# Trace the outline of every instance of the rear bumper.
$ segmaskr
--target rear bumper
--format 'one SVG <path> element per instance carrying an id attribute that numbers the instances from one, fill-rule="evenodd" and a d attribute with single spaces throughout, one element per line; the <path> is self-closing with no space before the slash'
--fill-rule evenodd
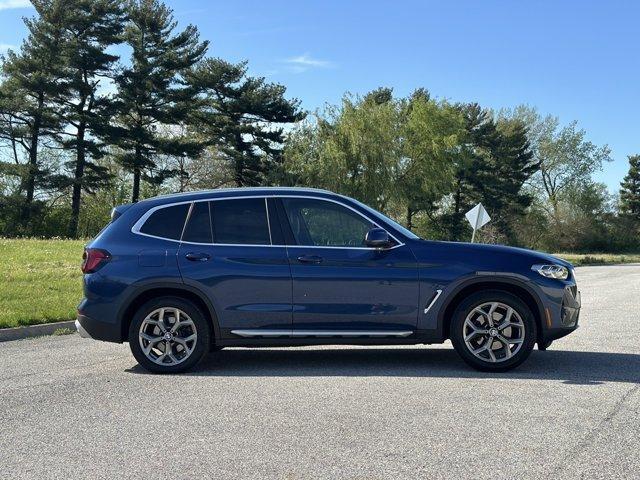
<path id="1" fill-rule="evenodd" d="M 121 339 L 120 330 L 117 324 L 94 319 L 86 315 L 79 314 L 75 323 L 76 328 L 81 337 L 104 341 L 108 342 L 121 343 Z"/>
<path id="2" fill-rule="evenodd" d="M 79 335 L 83 338 L 92 338 L 89 334 L 83 327 L 81 323 L 76 319 L 75 323 L 75 327 Z"/>

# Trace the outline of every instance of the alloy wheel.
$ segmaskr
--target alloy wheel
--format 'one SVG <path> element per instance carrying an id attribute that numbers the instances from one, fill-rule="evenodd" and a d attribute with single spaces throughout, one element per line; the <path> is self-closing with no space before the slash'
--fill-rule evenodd
<path id="1" fill-rule="evenodd" d="M 525 339 L 525 325 L 519 313 L 512 307 L 502 302 L 488 302 L 475 307 L 467 316 L 463 325 L 463 336 L 466 347 L 474 356 L 485 362 L 495 363 L 507 361 L 515 355 L 521 348 Z"/>
<path id="2" fill-rule="evenodd" d="M 167 366 L 177 365 L 185 361 L 193 353 L 197 340 L 197 333 L 195 323 L 185 312 L 177 308 L 169 307 L 162 307 L 154 310 L 145 317 L 141 324 L 139 331 L 139 341 L 143 354 L 150 360 L 158 365 Z"/>

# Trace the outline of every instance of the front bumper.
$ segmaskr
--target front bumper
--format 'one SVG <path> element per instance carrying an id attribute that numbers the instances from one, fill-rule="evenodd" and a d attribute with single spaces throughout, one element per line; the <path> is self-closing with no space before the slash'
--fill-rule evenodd
<path id="1" fill-rule="evenodd" d="M 543 338 L 545 342 L 549 342 L 565 336 L 576 330 L 579 326 L 579 318 L 581 306 L 581 295 L 575 284 L 571 284 L 566 286 L 563 293 L 558 317 L 554 316 L 555 320 L 551 320 L 553 326 L 548 324 L 546 329 L 543 333 Z"/>

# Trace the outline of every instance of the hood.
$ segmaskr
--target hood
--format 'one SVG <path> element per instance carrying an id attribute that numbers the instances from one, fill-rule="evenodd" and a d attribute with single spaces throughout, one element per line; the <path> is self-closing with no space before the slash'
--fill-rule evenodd
<path id="1" fill-rule="evenodd" d="M 438 241 L 420 240 L 419 244 L 423 247 L 417 249 L 417 255 L 424 261 L 431 261 L 427 256 L 433 259 L 433 255 L 456 263 L 467 262 L 476 264 L 480 267 L 489 268 L 497 264 L 504 266 L 519 264 L 529 267 L 534 264 L 552 264 L 561 265 L 570 269 L 574 266 L 567 261 L 546 253 L 522 248 L 500 245 L 445 241 Z"/>

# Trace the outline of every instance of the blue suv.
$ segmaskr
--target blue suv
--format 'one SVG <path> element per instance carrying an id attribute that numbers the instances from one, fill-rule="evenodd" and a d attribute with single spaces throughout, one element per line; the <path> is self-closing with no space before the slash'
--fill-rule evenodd
<path id="1" fill-rule="evenodd" d="M 128 342 L 137 362 L 152 372 L 179 372 L 191 368 L 209 351 L 230 347 L 274 347 L 329 344 L 394 345 L 442 343 L 449 338 L 464 361 L 482 371 L 506 371 L 525 361 L 536 343 L 541 350 L 577 328 L 580 300 L 571 264 L 540 252 L 501 246 L 424 240 L 382 214 L 353 199 L 322 190 L 290 188 L 251 188 L 218 190 L 162 196 L 114 208 L 111 223 L 84 249 L 84 298 L 78 308 L 77 328 L 82 336 L 110 342 Z"/>

